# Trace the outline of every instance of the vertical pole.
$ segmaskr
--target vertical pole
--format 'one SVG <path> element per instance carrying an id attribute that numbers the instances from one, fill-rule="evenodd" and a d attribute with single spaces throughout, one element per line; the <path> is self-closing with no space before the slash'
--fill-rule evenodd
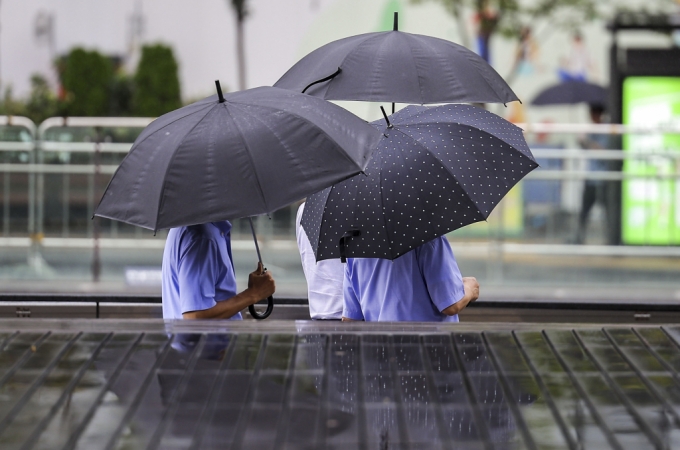
<path id="1" fill-rule="evenodd" d="M 28 232 L 30 240 L 30 246 L 28 258 L 28 266 L 37 276 L 46 273 L 47 265 L 42 255 L 43 221 L 44 174 L 38 170 L 41 170 L 43 161 L 43 152 L 38 141 L 30 153 L 29 191 Z"/>
<path id="2" fill-rule="evenodd" d="M 50 275 L 49 267 L 42 255 L 43 223 L 44 172 L 42 174 L 42 167 L 44 158 L 41 146 L 42 135 L 39 135 L 34 141 L 34 145 L 30 152 L 29 158 L 28 187 L 28 220 L 27 229 L 30 241 L 30 246 L 27 258 L 27 265 L 34 275 L 39 276 Z"/>
<path id="3" fill-rule="evenodd" d="M 68 237 L 69 233 L 69 225 L 70 215 L 69 213 L 70 203 L 69 199 L 70 195 L 70 176 L 67 172 L 63 174 L 62 181 L 62 237 Z"/>
<path id="4" fill-rule="evenodd" d="M 5 162 L 8 166 L 4 173 L 3 180 L 4 185 L 3 190 L 3 233 L 5 236 L 9 236 L 10 227 L 10 210 L 9 206 L 10 198 L 10 181 L 9 160 L 8 153 L 4 153 L 4 158 Z"/>
<path id="5" fill-rule="evenodd" d="M 236 34 L 236 39 L 238 70 L 238 76 L 239 90 L 246 90 L 246 63 L 245 46 L 244 27 L 245 15 L 242 10 L 245 7 L 241 6 L 241 10 L 237 11 Z"/>
<path id="6" fill-rule="evenodd" d="M 37 202 L 36 217 L 36 224 L 35 237 L 37 244 L 39 257 L 42 257 L 41 252 L 42 241 L 44 236 L 44 189 L 45 175 L 42 171 L 42 167 L 44 162 L 44 153 L 39 146 L 37 149 L 37 164 L 41 169 L 37 175 L 36 186 L 36 198 Z"/>
<path id="7" fill-rule="evenodd" d="M 1 70 L 0 73 L 0 89 L 2 86 L 2 79 Z"/>
<path id="8" fill-rule="evenodd" d="M 101 269 L 99 245 L 100 223 L 100 218 L 93 215 L 93 247 L 92 274 L 93 282 L 99 282 Z M 97 185 L 101 169 L 100 164 L 101 136 L 101 129 L 97 126 L 95 129 L 95 146 L 93 160 L 94 166 L 93 189 L 93 197 L 96 202 L 97 194 Z M 93 203 L 93 212 L 94 210 L 94 201 Z"/>
<path id="9" fill-rule="evenodd" d="M 621 124 L 623 118 L 622 109 L 623 105 L 622 92 L 626 69 L 625 64 L 625 58 L 619 58 L 621 52 L 626 50 L 619 47 L 617 41 L 617 30 L 616 24 L 611 28 L 612 42 L 610 50 L 610 71 L 609 108 L 610 123 Z M 622 209 L 621 205 L 623 180 L 604 181 L 608 187 L 605 191 L 605 203 L 611 219 L 607 225 L 607 244 L 619 246 L 622 242 Z M 622 149 L 623 135 L 615 135 L 611 148 Z M 622 172 L 624 160 L 619 161 L 610 161 L 611 170 Z"/>
<path id="10" fill-rule="evenodd" d="M 30 241 L 30 248 L 28 258 L 28 265 L 32 267 L 32 262 L 35 248 L 34 248 L 36 228 L 36 178 L 35 171 L 37 159 L 36 154 L 38 150 L 39 143 L 37 143 L 30 152 L 29 157 L 28 184 L 28 207 L 27 230 Z"/>

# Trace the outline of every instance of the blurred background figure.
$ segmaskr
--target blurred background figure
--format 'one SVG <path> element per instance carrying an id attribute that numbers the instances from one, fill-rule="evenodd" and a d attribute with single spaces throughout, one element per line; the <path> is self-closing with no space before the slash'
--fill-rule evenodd
<path id="1" fill-rule="evenodd" d="M 534 38 L 531 27 L 525 25 L 522 29 L 519 36 L 515 57 L 509 76 L 505 80 L 511 84 L 517 76 L 532 76 L 538 68 L 538 59 L 539 47 Z"/>
<path id="2" fill-rule="evenodd" d="M 573 32 L 570 50 L 568 54 L 561 62 L 561 66 L 558 71 L 558 75 L 561 81 L 585 81 L 594 77 L 594 73 L 595 67 L 592 59 L 589 54 L 584 42 L 582 34 L 579 31 Z"/>
<path id="3" fill-rule="evenodd" d="M 574 242 L 578 244 L 585 244 L 588 219 L 592 210 L 596 203 L 600 205 L 603 209 L 606 227 L 608 230 L 614 212 L 612 208 L 611 196 L 609 192 L 612 188 L 612 183 L 606 180 L 594 179 L 586 179 L 583 188 L 581 208 L 579 214 L 577 232 Z M 610 148 L 610 134 L 590 133 L 578 141 L 583 149 L 605 150 Z M 588 106 L 592 124 L 599 124 L 604 123 L 605 107 L 600 104 L 592 104 Z M 608 161 L 600 159 L 588 159 L 587 163 L 589 172 L 598 172 L 611 170 L 609 168 Z"/>

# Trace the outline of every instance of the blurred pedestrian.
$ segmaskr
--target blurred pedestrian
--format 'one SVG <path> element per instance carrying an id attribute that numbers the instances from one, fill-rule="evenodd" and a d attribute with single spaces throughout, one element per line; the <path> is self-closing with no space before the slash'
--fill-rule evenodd
<path id="1" fill-rule="evenodd" d="M 240 311 L 255 303 L 272 295 L 275 291 L 275 282 L 270 273 L 264 271 L 261 262 L 253 273 L 249 273 L 248 288 L 237 294 L 237 289 L 230 240 L 231 222 L 222 221 L 174 228 L 169 231 L 164 251 L 162 267 L 162 298 L 164 319 L 191 319 L 204 318 L 227 319 L 242 319 Z"/>
<path id="2" fill-rule="evenodd" d="M 344 267 L 339 258 L 317 261 L 309 240 L 301 224 L 305 203 L 303 202 L 298 209 L 296 219 L 296 233 L 297 243 L 301 258 L 303 270 L 306 279 L 310 314 L 311 318 L 317 320 L 340 320 L 342 316 L 343 304 L 343 289 Z"/>
<path id="3" fill-rule="evenodd" d="M 577 231 L 574 243 L 581 244 L 585 243 L 588 220 L 592 210 L 596 203 L 600 204 L 604 212 L 605 225 L 604 229 L 609 231 L 613 212 L 611 191 L 616 188 L 609 180 L 589 179 L 585 179 L 582 195 L 581 206 L 578 219 Z M 602 133 L 589 133 L 584 138 L 579 140 L 581 147 L 585 149 L 602 150 L 610 148 L 610 135 Z M 592 124 L 602 124 L 605 111 L 604 105 L 592 104 L 589 109 Z M 596 173 L 610 170 L 608 161 L 600 159 L 588 159 L 588 171 Z"/>
<path id="4" fill-rule="evenodd" d="M 520 30 L 520 34 L 517 48 L 515 52 L 515 59 L 509 74 L 506 80 L 510 85 L 516 76 L 531 76 L 535 74 L 537 67 L 539 47 L 533 36 L 531 27 L 525 26 Z"/>
<path id="5" fill-rule="evenodd" d="M 479 284 L 474 277 L 462 277 L 448 240 L 444 237 L 438 237 L 393 260 L 374 258 L 348 258 L 345 270 L 344 283 L 344 299 L 343 320 L 390 321 L 458 322 L 458 313 L 479 297 Z"/>
<path id="6" fill-rule="evenodd" d="M 558 71 L 558 75 L 561 81 L 579 81 L 584 82 L 591 78 L 595 73 L 595 66 L 586 46 L 582 35 L 578 30 L 572 34 L 572 41 L 569 53 L 566 57 L 561 60 L 560 68 Z"/>

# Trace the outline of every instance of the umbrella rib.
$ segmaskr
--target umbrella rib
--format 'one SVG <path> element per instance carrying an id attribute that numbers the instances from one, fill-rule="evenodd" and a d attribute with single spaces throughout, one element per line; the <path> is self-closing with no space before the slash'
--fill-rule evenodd
<path id="1" fill-rule="evenodd" d="M 517 154 L 518 158 L 523 159 L 525 158 L 530 161 L 532 160 L 529 157 L 511 145 L 489 132 L 479 128 L 475 128 L 479 131 L 506 145 L 509 145 L 512 151 Z M 435 153 L 428 151 L 431 155 L 445 167 L 444 163 Z M 466 194 L 468 198 L 472 200 L 473 198 L 462 184 L 459 183 L 459 185 Z M 473 204 L 478 212 L 484 216 L 484 213 L 480 209 L 476 202 L 473 200 Z M 520 181 L 522 177 L 521 177 L 509 188 L 511 189 Z M 488 216 L 483 219 L 486 220 Z M 496 208 L 494 206 L 492 209 Z M 501 199 L 498 203 L 500 203 Z"/>
<path id="2" fill-rule="evenodd" d="M 423 84 L 423 80 L 419 73 L 417 73 L 418 85 L 420 94 L 422 99 L 424 95 L 423 88 L 424 88 Z M 432 46 L 428 40 L 421 39 L 417 38 L 424 46 L 426 43 L 431 50 Z M 414 67 L 418 67 L 415 63 L 415 57 L 412 52 L 410 54 L 411 58 L 414 62 Z M 410 44 L 408 45 L 411 50 L 413 50 L 413 46 L 411 46 L 409 41 L 406 41 Z M 415 35 L 413 36 L 417 36 L 419 35 Z"/>
<path id="3" fill-rule="evenodd" d="M 247 141 L 243 138 L 243 134 L 237 122 L 229 109 L 225 107 L 227 114 L 231 117 L 233 125 L 239 130 L 239 137 L 245 149 L 252 168 L 253 173 L 256 179 L 257 188 L 261 198 L 266 210 L 267 214 L 270 212 L 264 193 L 260 179 L 259 175 L 256 169 L 256 165 L 253 158 L 249 147 Z M 258 117 L 243 110 L 243 115 L 248 114 L 252 118 L 257 120 L 261 123 L 264 124 Z M 233 102 L 229 104 L 233 107 L 239 107 L 238 103 L 233 103 Z"/>
<path id="4" fill-rule="evenodd" d="M 478 71 L 479 73 L 480 78 L 487 84 L 492 92 L 496 95 L 498 99 L 502 99 L 502 95 L 498 93 L 496 89 L 489 81 L 486 77 L 484 72 Z M 468 56 L 468 55 L 465 56 L 469 59 L 467 60 L 473 61 Z M 519 98 L 515 95 L 515 96 L 519 102 Z M 508 100 L 511 101 L 513 100 Z M 504 104 L 506 103 L 505 101 Z"/>
<path id="5" fill-rule="evenodd" d="M 376 162 L 381 202 L 383 208 L 385 208 L 385 203 L 383 193 L 383 179 L 381 167 L 382 165 L 382 160 L 377 160 L 376 158 Z M 390 233 L 387 225 L 386 216 L 384 212 L 381 214 L 382 220 L 383 218 L 385 232 L 390 251 L 390 256 L 393 256 L 393 241 L 390 237 Z M 375 155 L 373 156 L 377 157 L 380 155 Z M 377 153 L 377 149 L 374 153 Z"/>
<path id="6" fill-rule="evenodd" d="M 186 114 L 164 125 L 151 133 L 139 142 L 135 142 L 134 148 L 136 147 L 158 132 L 164 129 L 178 121 L 182 120 L 191 115 L 193 115 L 203 111 L 204 107 L 197 110 Z M 210 107 L 214 106 L 214 104 L 208 103 L 205 107 Z"/>
<path id="7" fill-rule="evenodd" d="M 153 231 L 156 232 L 161 208 L 164 198 L 165 186 L 166 186 L 168 170 L 167 171 L 167 167 L 163 175 L 163 181 L 161 187 L 156 213 L 156 218 L 155 218 Z M 189 136 L 196 128 L 210 113 L 214 108 L 211 107 L 209 111 L 201 117 L 193 127 L 186 133 L 184 135 L 178 144 L 172 152 L 173 153 L 173 157 L 169 158 L 168 168 L 170 166 L 175 154 L 182 145 L 187 136 Z M 213 104 L 212 107 L 220 105 L 218 103 L 217 105 Z M 166 127 L 160 128 L 162 129 Z M 199 110 L 202 111 L 203 109 Z"/>
<path id="8" fill-rule="evenodd" d="M 117 217 L 113 217 L 108 215 L 98 213 L 94 213 L 95 216 L 107 219 L 113 220 L 124 223 L 153 231 L 154 231 L 154 234 L 158 230 L 151 227 L 134 222 L 127 220 L 121 219 Z"/>
<path id="9" fill-rule="evenodd" d="M 338 71 L 342 72 L 342 66 L 349 57 L 352 54 L 356 53 L 360 47 L 366 44 L 370 40 L 377 36 L 379 38 L 380 32 L 374 32 L 372 33 L 367 33 L 359 36 L 363 37 L 363 39 L 357 39 L 358 43 L 352 48 L 348 51 L 346 53 L 338 65 Z M 328 92 L 331 88 L 331 83 L 329 82 L 326 92 L 328 95 Z M 328 98 L 327 94 L 324 98 Z M 363 100 L 361 99 L 355 99 L 358 100 Z"/>
<path id="10" fill-rule="evenodd" d="M 286 111 L 289 115 L 298 119 L 307 124 L 309 124 L 323 132 L 324 137 L 333 143 L 333 147 L 340 156 L 350 163 L 352 166 L 356 167 L 358 173 L 359 172 L 363 171 L 363 167 L 362 167 L 344 151 L 342 146 L 329 134 L 325 130 L 306 118 L 292 111 Z M 256 120 L 269 130 L 272 134 L 278 138 L 282 145 L 286 146 L 287 149 L 291 149 L 285 145 L 283 139 L 280 139 L 280 134 L 257 116 L 250 114 L 251 117 Z M 269 109 L 275 111 L 279 111 L 278 109 L 265 105 L 259 105 L 257 107 Z M 264 193 L 261 191 L 263 198 L 264 200 Z M 336 182 L 342 181 L 341 179 Z M 338 152 L 338 149 L 342 150 Z M 258 185 L 259 183 L 259 177 L 258 179 Z"/>
<path id="11" fill-rule="evenodd" d="M 121 169 L 121 165 L 119 165 L 104 190 L 104 192 L 94 211 L 95 211 L 93 215 L 101 217 L 119 221 L 144 228 L 151 229 L 149 230 L 158 231 L 154 228 L 148 227 L 143 226 L 139 224 L 126 221 L 117 218 L 109 217 L 100 214 L 96 212 L 106 195 L 111 184 L 117 173 Z M 135 142 L 133 146 L 135 148 L 142 144 L 144 142 L 159 131 L 164 129 L 172 124 L 189 116 L 201 112 L 205 108 L 201 108 L 196 111 L 187 114 L 172 121 L 151 133 L 139 142 Z M 158 216 L 156 216 L 156 223 L 158 219 Z M 210 104 L 206 105 L 210 107 Z M 129 150 L 132 151 L 132 148 Z"/>
<path id="12" fill-rule="evenodd" d="M 401 130 L 397 130 L 405 136 L 417 143 L 416 144 L 424 149 L 426 153 L 430 155 L 442 165 L 442 167 L 447 168 L 443 161 L 439 158 L 437 154 L 429 150 L 429 148 L 416 139 L 414 139 L 409 135 Z M 483 214 L 472 197 L 467 190 L 462 184 L 458 183 L 460 187 L 465 193 L 467 197 L 471 199 L 474 206 L 478 213 Z M 451 174 L 453 179 L 456 179 L 458 181 L 454 175 Z M 448 169 L 445 170 L 450 173 Z M 488 135 L 489 133 L 484 132 Z M 495 137 L 495 135 L 494 138 L 499 139 Z"/>
<path id="13" fill-rule="evenodd" d="M 497 100 L 501 100 L 503 96 L 503 92 L 499 93 L 495 87 L 490 83 L 486 76 L 486 72 L 478 69 L 477 62 L 472 58 L 472 54 L 466 52 L 467 48 L 458 45 L 452 42 L 441 39 L 448 43 L 455 51 L 466 59 L 475 68 L 478 75 L 485 83 L 495 95 Z M 429 39 L 422 39 L 426 36 L 415 34 L 410 35 L 414 37 L 424 46 L 432 48 L 432 41 Z M 423 86 L 421 83 L 421 77 L 418 75 L 418 81 L 419 89 L 422 95 L 422 90 Z M 413 48 L 410 44 L 409 48 Z M 460 47 L 464 50 L 462 52 Z"/>

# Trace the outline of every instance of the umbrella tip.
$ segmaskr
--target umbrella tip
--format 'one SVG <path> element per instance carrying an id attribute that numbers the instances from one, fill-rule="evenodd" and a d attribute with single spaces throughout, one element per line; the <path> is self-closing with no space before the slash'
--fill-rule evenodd
<path id="1" fill-rule="evenodd" d="M 215 80 L 215 83 L 218 96 L 219 100 L 219 103 L 221 103 L 225 102 L 225 99 L 222 92 L 219 80 Z"/>
<path id="2" fill-rule="evenodd" d="M 393 31 L 398 31 L 398 12 L 395 11 L 394 14 Z"/>
<path id="3" fill-rule="evenodd" d="M 380 106 L 380 108 L 384 117 L 386 121 L 387 125 L 388 128 L 392 128 L 393 126 L 390 122 L 386 113 L 383 106 Z"/>

